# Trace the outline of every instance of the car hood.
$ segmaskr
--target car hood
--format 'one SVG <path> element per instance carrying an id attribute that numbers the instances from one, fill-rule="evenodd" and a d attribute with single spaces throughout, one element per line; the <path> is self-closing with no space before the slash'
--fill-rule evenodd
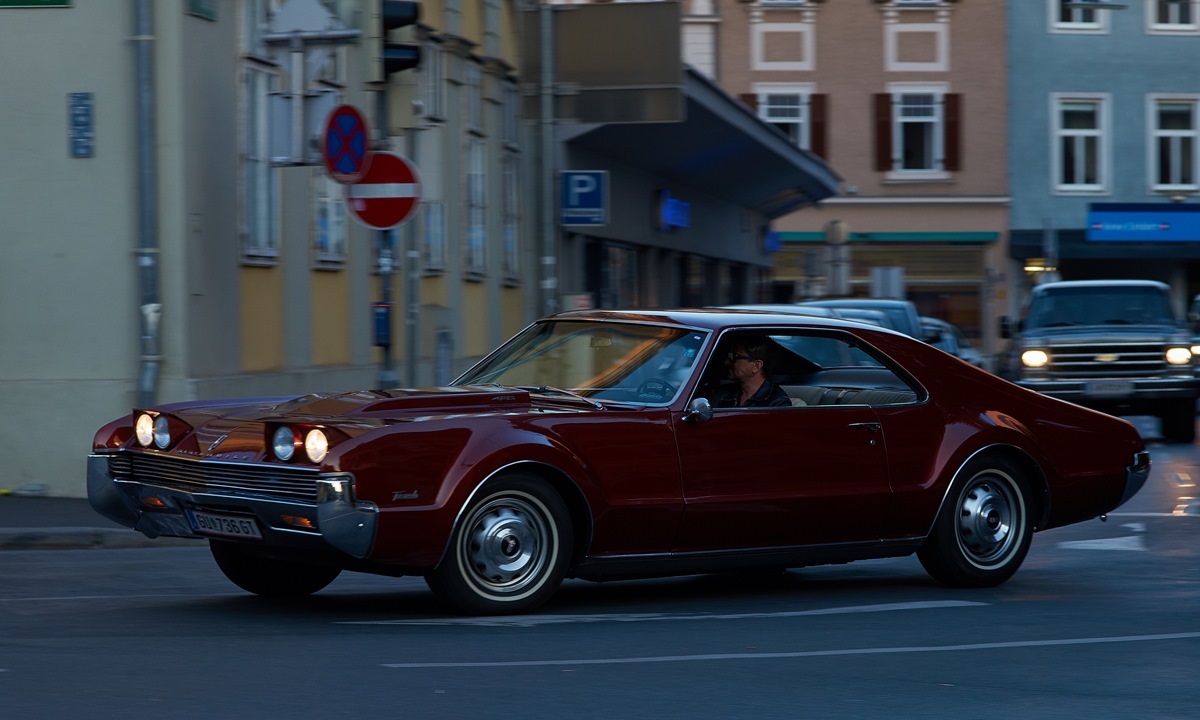
<path id="1" fill-rule="evenodd" d="M 1070 344 L 1083 341 L 1095 343 L 1141 341 L 1146 342 L 1167 342 L 1175 339 L 1186 341 L 1185 333 L 1179 328 L 1168 325 L 1147 325 L 1127 326 L 1107 324 L 1103 325 L 1083 325 L 1028 329 L 1020 335 L 1025 343 Z"/>
<path id="2" fill-rule="evenodd" d="M 522 389 L 496 386 L 465 386 L 416 389 L 399 389 L 310 394 L 290 397 L 269 397 L 170 405 L 161 408 L 194 426 L 219 419 L 237 420 L 243 422 L 340 422 L 353 423 L 357 420 L 413 419 L 418 417 L 480 413 L 510 412 L 530 409 L 532 404 L 530 393 Z"/>

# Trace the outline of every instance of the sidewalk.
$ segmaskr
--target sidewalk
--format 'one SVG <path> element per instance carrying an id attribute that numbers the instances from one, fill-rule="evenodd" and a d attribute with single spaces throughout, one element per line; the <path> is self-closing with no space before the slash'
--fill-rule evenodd
<path id="1" fill-rule="evenodd" d="M 201 542 L 177 538 L 150 539 L 138 532 L 121 526 L 94 511 L 86 498 L 32 497 L 0 494 L 0 550 L 68 549 L 158 547 L 186 544 L 190 546 L 202 546 Z"/>

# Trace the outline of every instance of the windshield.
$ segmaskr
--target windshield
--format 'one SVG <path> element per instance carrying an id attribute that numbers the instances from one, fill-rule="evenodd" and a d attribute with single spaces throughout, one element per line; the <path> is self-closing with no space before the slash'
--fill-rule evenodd
<path id="1" fill-rule="evenodd" d="M 547 321 L 532 326 L 455 381 L 455 385 L 490 384 L 549 390 L 564 390 L 593 399 L 657 404 L 671 402 L 690 371 L 708 333 L 680 328 L 627 323 L 573 321 Z"/>
<path id="2" fill-rule="evenodd" d="M 1046 290 L 1036 295 L 1030 307 L 1026 327 L 1031 329 L 1083 325 L 1175 324 L 1176 320 L 1171 309 L 1168 295 L 1156 287 L 1138 286 L 1109 286 L 1105 287 L 1077 287 Z"/>

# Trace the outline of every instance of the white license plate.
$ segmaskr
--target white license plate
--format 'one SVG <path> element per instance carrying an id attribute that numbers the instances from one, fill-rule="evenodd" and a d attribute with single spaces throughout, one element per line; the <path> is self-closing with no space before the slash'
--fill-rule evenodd
<path id="1" fill-rule="evenodd" d="M 1093 381 L 1088 383 L 1086 389 L 1087 394 L 1091 396 L 1101 397 L 1110 396 L 1125 396 L 1133 393 L 1134 387 L 1132 381 L 1117 381 Z"/>
<path id="2" fill-rule="evenodd" d="M 185 510 L 186 514 L 193 529 L 197 532 L 202 534 L 229 537 L 263 539 L 255 520 L 243 517 L 222 515 L 190 510 Z"/>

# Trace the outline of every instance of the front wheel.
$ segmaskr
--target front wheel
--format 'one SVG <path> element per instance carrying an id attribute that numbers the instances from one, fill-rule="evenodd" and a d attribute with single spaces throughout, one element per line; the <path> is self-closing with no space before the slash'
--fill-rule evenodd
<path id="1" fill-rule="evenodd" d="M 219 568 L 229 580 L 242 589 L 258 595 L 276 597 L 301 596 L 315 593 L 330 584 L 341 572 L 340 568 L 335 567 L 297 563 L 257 556 L 246 552 L 238 543 L 218 540 L 210 540 L 210 550 Z"/>
<path id="2" fill-rule="evenodd" d="M 1002 458 L 985 459 L 969 462 L 955 482 L 934 524 L 932 532 L 918 552 L 919 561 L 933 578 L 947 585 L 959 587 L 991 587 L 1001 584 L 1013 575 L 1022 563 L 1030 547 L 1033 532 L 1030 487 L 1023 471 L 1009 460 Z"/>
<path id="3" fill-rule="evenodd" d="M 511 474 L 486 485 L 465 510 L 451 537 L 451 543 L 441 564 L 426 577 L 427 584 L 442 599 L 461 612 L 478 615 L 512 614 L 530 611 L 547 600 L 557 590 L 565 574 L 572 548 L 572 531 L 570 515 L 562 498 L 543 481 L 531 475 Z"/>

